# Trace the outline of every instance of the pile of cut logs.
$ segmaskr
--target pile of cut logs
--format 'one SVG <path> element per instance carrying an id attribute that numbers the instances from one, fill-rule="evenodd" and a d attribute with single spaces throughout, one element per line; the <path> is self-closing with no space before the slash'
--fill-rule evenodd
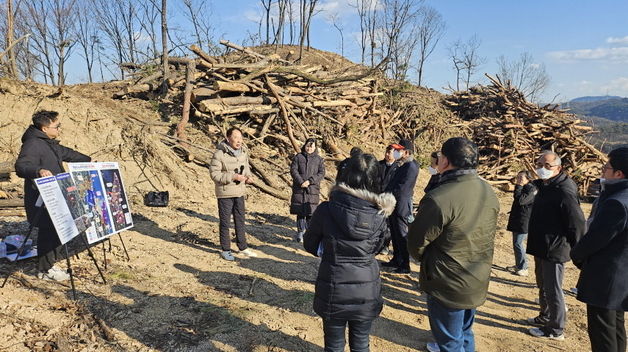
<path id="1" fill-rule="evenodd" d="M 2 161 L 0 164 L 0 216 L 21 216 L 25 215 L 23 199 L 19 198 L 19 194 L 21 193 L 21 185 L 17 181 L 16 176 L 12 177 L 12 173 L 14 172 L 14 161 Z"/>
<path id="2" fill-rule="evenodd" d="M 376 100 L 384 94 L 378 91 L 376 77 L 380 74 L 379 66 L 371 69 L 358 65 L 347 67 L 334 68 L 323 65 L 307 65 L 290 62 L 276 55 L 264 55 L 224 40 L 220 42 L 237 53 L 218 57 L 210 56 L 194 45 L 190 49 L 198 56 L 194 59 L 182 58 L 170 58 L 170 64 L 185 67 L 185 78 L 174 78 L 170 80 L 171 88 L 183 89 L 182 117 L 177 127 L 176 138 L 186 140 L 185 129 L 190 114 L 216 125 L 223 131 L 228 122 L 237 119 L 247 137 L 276 147 L 290 154 L 300 151 L 303 141 L 309 137 L 316 137 L 323 141 L 323 145 L 328 153 L 339 159 L 347 154 L 337 146 L 338 139 L 354 132 L 366 139 L 371 135 L 381 134 L 386 125 L 386 112 L 376 109 Z M 145 78 L 115 94 L 116 98 L 156 90 L 160 75 L 156 74 Z"/>
<path id="3" fill-rule="evenodd" d="M 534 161 L 542 150 L 553 150 L 561 156 L 563 167 L 574 179 L 580 188 L 581 194 L 586 194 L 590 184 L 600 175 L 600 167 L 606 161 L 606 156 L 586 140 L 586 134 L 594 132 L 590 126 L 581 125 L 582 121 L 565 110 L 558 109 L 556 105 L 541 106 L 527 102 L 523 94 L 509 84 L 487 75 L 492 85 L 472 87 L 469 91 L 457 92 L 445 98 L 444 103 L 457 113 L 460 118 L 466 121 L 473 132 L 473 138 L 480 148 L 480 172 L 485 178 L 493 183 L 507 183 L 520 170 L 526 169 L 530 171 L 535 171 Z"/>

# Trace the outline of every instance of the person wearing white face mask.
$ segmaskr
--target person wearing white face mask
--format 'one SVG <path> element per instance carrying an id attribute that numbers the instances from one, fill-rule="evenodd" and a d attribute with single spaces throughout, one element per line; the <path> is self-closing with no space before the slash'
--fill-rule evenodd
<path id="1" fill-rule="evenodd" d="M 571 259 L 581 271 L 578 283 L 577 299 L 587 304 L 588 332 L 593 352 L 605 351 L 620 352 L 626 351 L 625 311 L 628 311 L 628 282 L 625 271 L 628 263 L 628 148 L 622 147 L 609 152 L 609 160 L 602 168 L 603 190 L 596 201 L 590 216 L 587 232 L 571 251 Z"/>
<path id="2" fill-rule="evenodd" d="M 440 179 L 440 173 L 438 169 L 438 157 L 440 152 L 432 152 L 431 155 L 431 163 L 428 168 L 428 172 L 431 176 L 429 181 L 424 190 L 425 194 L 426 193 L 437 187 Z"/>
<path id="3" fill-rule="evenodd" d="M 570 260 L 569 253 L 571 249 L 583 235 L 585 227 L 585 220 L 578 199 L 578 190 L 574 181 L 562 171 L 561 159 L 557 154 L 551 151 L 543 151 L 541 156 L 536 160 L 538 180 L 532 181 L 538 190 L 532 208 L 528 229 L 527 253 L 534 256 L 536 281 L 539 288 L 539 297 L 540 311 L 537 317 L 526 319 L 525 323 L 538 326 L 529 330 L 530 334 L 536 337 L 558 340 L 564 340 L 564 331 L 566 315 L 562 285 L 564 274 L 564 263 Z"/>

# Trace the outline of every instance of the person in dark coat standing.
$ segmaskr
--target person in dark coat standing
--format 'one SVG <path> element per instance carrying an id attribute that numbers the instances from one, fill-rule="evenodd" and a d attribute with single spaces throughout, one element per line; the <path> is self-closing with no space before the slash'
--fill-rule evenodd
<path id="1" fill-rule="evenodd" d="M 424 190 L 425 193 L 427 193 L 438 186 L 439 181 L 440 177 L 440 173 L 438 170 L 438 158 L 441 152 L 432 152 L 431 155 L 431 162 L 428 168 L 428 172 L 431 176 Z"/>
<path id="2" fill-rule="evenodd" d="M 379 161 L 380 173 L 381 184 L 382 190 L 385 190 L 388 184 L 394 175 L 398 167 L 395 157 L 395 150 L 399 151 L 403 149 L 402 147 L 396 144 L 391 144 L 385 149 L 384 159 Z"/>
<path id="3" fill-rule="evenodd" d="M 293 180 L 290 213 L 297 215 L 297 233 L 295 237 L 295 241 L 302 242 L 304 233 L 307 229 L 307 225 L 313 213 L 320 201 L 320 184 L 324 177 L 325 173 L 325 169 L 323 159 L 318 155 L 316 138 L 308 138 L 304 144 L 300 153 L 293 158 L 291 165 L 291 175 Z"/>
<path id="4" fill-rule="evenodd" d="M 348 159 L 343 170 L 336 179 L 337 185 L 330 191 L 330 200 L 320 204 L 314 213 L 304 237 L 304 247 L 309 253 L 321 257 L 315 288 L 314 309 L 323 321 L 325 352 L 344 352 L 346 327 L 349 326 L 349 345 L 352 352 L 369 352 L 369 335 L 373 320 L 380 315 L 383 305 L 379 267 L 374 257 L 381 249 L 388 233 L 386 217 L 394 211 L 395 199 L 392 194 L 380 193 L 380 184 L 378 163 L 375 157 L 369 154 L 357 154 Z"/>
<path id="5" fill-rule="evenodd" d="M 32 123 L 22 136 L 22 146 L 15 165 L 17 175 L 25 179 L 24 186 L 24 202 L 28 220 L 31 225 L 38 228 L 37 246 L 38 254 L 38 277 L 44 279 L 62 281 L 69 279 L 69 274 L 53 264 L 61 258 L 60 248 L 61 244 L 56 231 L 47 211 L 36 205 L 40 194 L 33 179 L 50 176 L 65 172 L 62 162 L 90 162 L 91 158 L 70 148 L 61 145 L 57 139 L 60 134 L 61 123 L 57 112 L 41 110 L 33 114 Z"/>
<path id="6" fill-rule="evenodd" d="M 544 151 L 535 164 L 539 167 L 536 171 L 540 179 L 533 182 L 538 191 L 532 207 L 528 231 L 527 253 L 534 256 L 536 281 L 539 288 L 540 315 L 536 317 L 527 319 L 527 324 L 539 326 L 529 329 L 529 333 L 536 337 L 564 340 L 563 330 L 565 326 L 566 314 L 562 285 L 564 274 L 564 263 L 570 260 L 569 253 L 571 249 L 584 234 L 585 220 L 579 203 L 577 184 L 562 171 L 561 160 L 557 154 L 551 151 Z"/>
<path id="7" fill-rule="evenodd" d="M 406 239 L 409 225 L 412 221 L 412 204 L 414 189 L 419 171 L 419 166 L 413 156 L 414 148 L 413 142 L 407 139 L 401 139 L 398 145 L 404 149 L 396 152 L 400 155 L 398 159 L 399 166 L 391 180 L 388 184 L 386 190 L 394 195 L 396 200 L 396 207 L 394 212 L 390 217 L 389 221 L 393 247 L 393 258 L 388 262 L 381 263 L 383 266 L 395 268 L 393 272 L 401 274 L 406 274 L 410 273 L 410 265 L 409 256 Z"/>
<path id="8" fill-rule="evenodd" d="M 627 350 L 624 311 L 628 311 L 628 278 L 625 271 L 628 266 L 628 148 L 622 147 L 609 152 L 609 161 L 603 166 L 601 182 L 603 189 L 593 208 L 588 224 L 587 232 L 571 251 L 571 259 L 581 271 L 577 286 L 578 290 L 577 299 L 587 304 L 588 331 L 592 352 L 623 352 Z"/>
<path id="9" fill-rule="evenodd" d="M 397 144 L 390 144 L 385 150 L 384 159 L 379 161 L 381 185 L 381 189 L 385 190 L 391 179 L 392 179 L 398 168 L 397 160 L 394 155 L 400 152 L 403 148 Z M 390 246 L 391 238 L 389 237 L 384 246 L 380 254 L 388 255 L 391 252 L 389 248 Z"/>
<path id="10" fill-rule="evenodd" d="M 519 276 L 528 276 L 528 265 L 525 250 L 523 243 L 527 237 L 529 221 L 534 199 L 538 191 L 534 185 L 530 182 L 531 176 L 529 172 L 525 170 L 518 172 L 515 183 L 514 197 L 507 226 L 507 230 L 512 232 L 513 238 L 513 247 L 515 259 L 515 265 L 507 268 L 510 271 Z"/>

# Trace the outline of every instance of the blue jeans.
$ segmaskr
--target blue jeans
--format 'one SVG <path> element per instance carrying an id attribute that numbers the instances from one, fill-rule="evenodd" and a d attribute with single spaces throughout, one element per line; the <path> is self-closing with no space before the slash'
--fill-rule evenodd
<path id="1" fill-rule="evenodd" d="M 324 352 L 343 352 L 345 345 L 345 331 L 348 322 L 349 330 L 349 344 L 351 352 L 369 352 L 369 338 L 372 322 L 372 320 L 364 321 L 352 321 L 333 319 L 323 319 L 324 341 L 325 345 Z"/>
<path id="2" fill-rule="evenodd" d="M 427 302 L 428 308 L 428 314 L 431 331 L 439 347 L 441 352 L 475 352 L 474 339 L 472 328 L 476 309 L 455 309 L 449 308 L 443 305 L 435 298 L 428 294 Z"/>
<path id="3" fill-rule="evenodd" d="M 518 270 L 523 270 L 528 268 L 525 249 L 524 242 L 527 238 L 527 233 L 517 233 L 513 232 L 513 246 L 515 258 L 515 265 Z"/>

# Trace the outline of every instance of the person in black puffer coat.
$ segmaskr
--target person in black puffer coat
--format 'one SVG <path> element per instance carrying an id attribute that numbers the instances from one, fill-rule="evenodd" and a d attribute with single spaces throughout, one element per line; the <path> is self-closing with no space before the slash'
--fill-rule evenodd
<path id="1" fill-rule="evenodd" d="M 595 203 L 589 219 L 587 232 L 571 251 L 570 255 L 574 263 L 581 271 L 577 287 L 577 299 L 587 304 L 587 312 L 588 330 L 592 352 L 625 352 L 626 348 L 625 311 L 628 311 L 628 282 L 626 272 L 628 265 L 628 148 L 620 147 L 610 152 L 608 162 L 602 168 L 601 182 L 603 189 Z"/>
<path id="2" fill-rule="evenodd" d="M 543 151 L 541 156 L 536 160 L 538 180 L 532 182 L 539 189 L 532 206 L 528 230 L 528 236 L 526 253 L 534 256 L 536 281 L 539 288 L 540 311 L 538 316 L 526 320 L 528 324 L 542 327 L 528 329 L 529 333 L 535 337 L 548 338 L 560 340 L 564 339 L 563 331 L 565 326 L 566 316 L 564 297 L 562 286 L 564 275 L 564 263 L 570 260 L 569 254 L 571 249 L 584 234 L 585 226 L 585 221 L 578 198 L 578 187 L 572 179 L 562 171 L 562 163 L 559 155 L 551 151 Z"/>
<path id="3" fill-rule="evenodd" d="M 528 228 L 533 202 L 538 190 L 531 181 L 531 174 L 527 171 L 523 170 L 518 173 L 514 193 L 514 197 L 507 226 L 507 230 L 512 232 L 513 236 L 513 247 L 515 258 L 515 266 L 508 267 L 509 271 L 519 276 L 528 276 L 528 265 L 525 250 L 523 243 L 527 239 Z"/>
<path id="4" fill-rule="evenodd" d="M 25 179 L 24 186 L 24 201 L 28 221 L 33 226 L 38 228 L 37 244 L 39 264 L 39 277 L 45 279 L 64 280 L 70 277 L 52 264 L 62 257 L 59 252 L 60 242 L 57 233 L 47 212 L 36 206 L 36 202 L 39 197 L 39 192 L 33 180 L 37 178 L 56 175 L 65 171 L 61 162 L 87 162 L 92 161 L 90 157 L 61 145 L 57 139 L 59 135 L 60 123 L 57 112 L 51 111 L 38 111 L 32 117 L 33 125 L 29 126 L 22 137 L 22 146 L 15 165 L 17 175 Z"/>
<path id="5" fill-rule="evenodd" d="M 386 219 L 395 209 L 395 197 L 388 193 L 381 193 L 378 163 L 375 157 L 369 154 L 357 154 L 349 158 L 336 180 L 338 184 L 330 191 L 330 200 L 322 203 L 318 207 L 314 213 L 304 237 L 304 247 L 309 253 L 322 257 L 315 286 L 314 310 L 323 320 L 325 351 L 334 352 L 344 351 L 346 326 L 349 325 L 349 344 L 352 352 L 369 350 L 369 334 L 373 320 L 380 315 L 383 305 L 379 266 L 374 257 L 381 249 L 389 233 Z"/>
<path id="6" fill-rule="evenodd" d="M 294 157 L 291 164 L 291 175 L 293 179 L 290 213 L 297 215 L 297 233 L 295 240 L 301 243 L 310 218 L 320 201 L 319 197 L 320 193 L 320 184 L 324 177 L 325 171 L 323 160 L 317 153 L 317 144 L 315 138 L 308 138 L 304 144 L 301 152 Z"/>

